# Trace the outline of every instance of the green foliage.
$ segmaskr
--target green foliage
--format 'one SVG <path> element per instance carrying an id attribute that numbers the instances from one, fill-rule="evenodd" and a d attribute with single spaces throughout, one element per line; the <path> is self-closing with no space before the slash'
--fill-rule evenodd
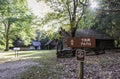
<path id="1" fill-rule="evenodd" d="M 80 25 L 79 29 L 84 28 L 90 28 L 94 26 L 97 14 L 99 13 L 97 12 L 92 12 L 88 9 L 87 9 L 84 14 L 83 18 L 80 20 L 79 25 Z"/>
<path id="2" fill-rule="evenodd" d="M 26 0 L 1 0 L 0 3 L 0 20 L 1 26 L 0 25 L 1 30 L 0 28 L 1 35 L 0 33 L 0 38 L 4 38 L 2 39 L 0 39 L 0 42 L 3 43 L 4 46 L 8 45 L 6 44 L 11 45 L 13 41 L 14 40 L 18 37 L 23 40 L 24 40 L 24 42 L 27 46 L 30 42 L 32 38 L 33 40 L 35 37 L 35 31 L 33 27 L 32 27 L 35 17 L 30 11 L 29 13 L 29 9 L 28 9 Z M 7 41 L 8 39 L 8 43 Z"/>

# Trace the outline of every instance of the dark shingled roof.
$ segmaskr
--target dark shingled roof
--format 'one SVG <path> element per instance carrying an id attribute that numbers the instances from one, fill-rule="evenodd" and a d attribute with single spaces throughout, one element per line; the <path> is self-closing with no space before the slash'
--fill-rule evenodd
<path id="1" fill-rule="evenodd" d="M 52 43 L 54 40 L 50 40 L 44 45 L 46 46 Z"/>
<path id="2" fill-rule="evenodd" d="M 95 37 L 97 39 L 114 39 L 112 37 L 104 33 L 97 30 L 89 29 L 80 29 L 82 30 L 77 30 L 76 33 L 75 37 Z"/>

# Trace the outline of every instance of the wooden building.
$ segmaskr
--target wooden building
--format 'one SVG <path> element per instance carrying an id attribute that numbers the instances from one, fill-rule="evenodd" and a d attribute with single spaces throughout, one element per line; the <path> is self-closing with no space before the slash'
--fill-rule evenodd
<path id="1" fill-rule="evenodd" d="M 95 48 L 90 49 L 92 50 L 96 53 L 94 54 L 99 54 L 100 52 L 105 53 L 105 51 L 103 50 L 108 49 L 114 48 L 114 39 L 110 36 L 100 31 L 92 29 L 80 29 L 82 30 L 77 30 L 75 36 L 76 37 L 94 37 L 96 40 L 96 44 Z M 65 57 L 67 53 L 67 57 L 69 53 L 69 57 L 72 53 L 73 55 L 74 56 L 75 54 L 76 53 L 73 54 L 73 52 L 75 52 L 75 50 L 72 50 L 74 49 L 68 47 L 66 41 L 67 37 L 70 37 L 70 34 L 64 30 L 62 29 L 60 33 L 61 37 L 61 38 L 58 43 L 57 48 L 57 56 L 60 57 L 64 57 L 65 54 Z"/>
<path id="2" fill-rule="evenodd" d="M 113 37 L 110 36 L 100 31 L 91 29 L 83 29 L 79 31 L 77 31 L 75 36 L 78 37 L 94 37 L 96 40 L 96 48 L 103 49 L 104 49 L 114 48 L 114 41 Z"/>

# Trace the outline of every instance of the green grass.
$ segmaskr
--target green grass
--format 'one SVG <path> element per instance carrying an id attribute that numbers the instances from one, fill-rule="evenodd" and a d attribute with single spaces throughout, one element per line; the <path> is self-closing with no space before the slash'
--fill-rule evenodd
<path id="1" fill-rule="evenodd" d="M 32 55 L 37 53 L 32 51 L 30 52 L 22 52 L 21 54 L 19 50 L 18 55 Z M 6 55 L 9 56 L 14 56 L 15 54 L 15 52 L 11 54 Z"/>
<path id="2" fill-rule="evenodd" d="M 41 59 L 41 60 L 49 58 L 55 58 L 56 56 L 56 51 L 54 50 L 33 50 L 31 51 L 18 51 L 18 57 L 26 59 L 27 58 L 28 59 L 32 59 L 36 61 L 38 58 L 38 62 L 40 57 Z M 10 51 L 4 52 L 6 51 L 0 51 L 1 55 L 2 54 L 0 58 L 0 62 L 3 62 L 9 60 L 7 59 L 11 59 L 11 62 L 13 60 L 14 62 L 14 58 L 12 58 L 16 56 L 15 55 L 15 51 Z M 15 58 L 15 59 L 16 59 L 17 58 Z"/>
<path id="3" fill-rule="evenodd" d="M 34 61 L 39 63 L 40 65 L 35 66 L 31 67 L 28 71 L 24 72 L 21 76 L 22 78 L 20 79 L 60 79 L 60 77 L 59 77 L 61 74 L 61 67 L 60 67 L 56 57 L 56 51 L 54 50 L 44 50 L 40 51 L 34 51 L 36 54 L 31 55 L 31 58 L 32 56 Z M 35 58 L 33 57 L 37 57 L 36 56 L 40 58 Z"/>
<path id="4" fill-rule="evenodd" d="M 55 50 L 40 50 L 38 51 L 18 51 L 18 54 L 21 55 L 31 56 L 35 56 L 42 55 L 42 57 L 46 57 L 49 58 L 57 55 L 55 55 Z M 14 50 L 12 54 L 7 54 L 7 56 L 14 56 L 15 55 L 15 51 Z"/>

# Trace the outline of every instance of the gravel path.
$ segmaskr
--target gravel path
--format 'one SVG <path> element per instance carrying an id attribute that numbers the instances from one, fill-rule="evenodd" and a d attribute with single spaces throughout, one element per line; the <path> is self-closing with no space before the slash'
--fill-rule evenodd
<path id="1" fill-rule="evenodd" d="M 29 60 L 18 60 L 20 61 L 16 61 L 3 63 L 0 64 L 0 79 L 16 79 L 20 79 L 20 74 L 25 71 L 30 67 L 38 64 L 34 62 Z M 16 78 L 16 77 L 17 77 L 18 78 Z"/>

